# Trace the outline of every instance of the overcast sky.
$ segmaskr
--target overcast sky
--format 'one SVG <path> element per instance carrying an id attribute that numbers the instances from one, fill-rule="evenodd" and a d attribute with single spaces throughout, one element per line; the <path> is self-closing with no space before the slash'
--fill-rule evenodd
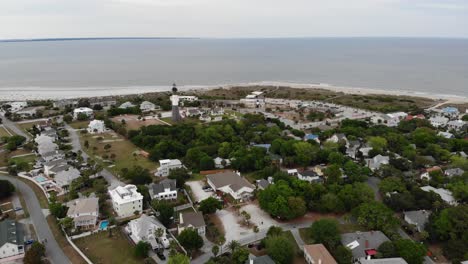
<path id="1" fill-rule="evenodd" d="M 31 38 L 96 37 L 233 37 L 302 37 L 349 36 L 460 37 L 468 38 L 468 0 L 0 0 L 0 39 Z"/>

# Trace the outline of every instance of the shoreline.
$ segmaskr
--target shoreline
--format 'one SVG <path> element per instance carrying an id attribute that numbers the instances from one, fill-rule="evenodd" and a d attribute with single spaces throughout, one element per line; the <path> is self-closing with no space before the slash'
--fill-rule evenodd
<path id="1" fill-rule="evenodd" d="M 116 96 L 136 95 L 149 93 L 170 91 L 172 87 L 168 86 L 137 86 L 115 87 L 54 87 L 50 88 L 38 87 L 0 87 L 0 101 L 27 100 L 52 100 L 93 97 Z M 367 95 L 381 95 L 404 96 L 428 98 L 434 100 L 445 100 L 454 103 L 468 103 L 468 96 L 436 94 L 421 92 L 413 92 L 398 90 L 389 90 L 368 88 L 347 86 L 336 86 L 322 83 L 316 84 L 312 83 L 308 84 L 301 83 L 265 81 L 263 82 L 242 83 L 234 84 L 206 85 L 192 85 L 178 86 L 180 91 L 206 90 L 219 88 L 230 89 L 235 87 L 272 86 L 307 89 L 321 89 L 348 94 Z"/>

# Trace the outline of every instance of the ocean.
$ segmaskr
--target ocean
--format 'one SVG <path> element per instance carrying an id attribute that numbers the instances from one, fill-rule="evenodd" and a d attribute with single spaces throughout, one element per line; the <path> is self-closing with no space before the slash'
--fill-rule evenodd
<path id="1" fill-rule="evenodd" d="M 16 93 L 23 92 L 40 93 L 44 91 L 56 90 L 89 93 L 95 90 L 155 86 L 169 86 L 174 82 L 180 85 L 202 86 L 271 81 L 271 82 L 322 83 L 338 86 L 372 88 L 392 91 L 397 90 L 437 94 L 468 96 L 468 39 L 356 38 L 299 38 L 297 39 L 107 39 L 85 40 L 42 41 L 0 42 L 0 93 Z"/>

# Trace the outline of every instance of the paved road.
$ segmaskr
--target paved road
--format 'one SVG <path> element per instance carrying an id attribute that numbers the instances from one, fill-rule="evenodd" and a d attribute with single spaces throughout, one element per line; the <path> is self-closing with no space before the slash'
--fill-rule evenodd
<path id="1" fill-rule="evenodd" d="M 379 191 L 379 187 L 378 186 L 381 181 L 379 178 L 375 177 L 369 177 L 367 181 L 367 185 L 368 183 L 369 187 L 371 187 L 374 192 L 374 194 L 375 200 L 380 201 L 382 201 L 382 199 L 381 195 Z"/>
<path id="2" fill-rule="evenodd" d="M 69 133 L 69 137 L 71 141 L 73 151 L 76 152 L 80 150 L 82 151 L 82 155 L 84 159 L 84 160 L 88 160 L 89 156 L 86 152 L 82 150 L 82 147 L 80 143 L 79 136 L 76 130 L 67 124 L 65 126 Z M 106 180 L 110 186 L 109 188 L 112 189 L 116 188 L 117 186 L 121 186 L 126 185 L 121 181 L 119 179 L 106 169 L 101 170 L 101 174 Z"/>
<path id="3" fill-rule="evenodd" d="M 28 185 L 12 176 L 7 176 L 0 173 L 0 179 L 5 180 L 9 180 L 22 194 L 29 212 L 31 220 L 35 228 L 38 239 L 41 241 L 46 239 L 48 241 L 45 243 L 46 251 L 46 255 L 54 264 L 71 263 L 70 261 L 59 246 L 54 237 L 49 227 L 45 217 L 34 192 Z"/>
<path id="4" fill-rule="evenodd" d="M 32 139 L 31 138 L 31 136 L 23 131 L 23 130 L 17 127 L 16 124 L 5 117 L 3 112 L 0 112 L 0 118 L 2 118 L 2 122 L 4 126 L 12 132 L 18 135 L 20 135 L 24 137 L 28 140 Z"/>

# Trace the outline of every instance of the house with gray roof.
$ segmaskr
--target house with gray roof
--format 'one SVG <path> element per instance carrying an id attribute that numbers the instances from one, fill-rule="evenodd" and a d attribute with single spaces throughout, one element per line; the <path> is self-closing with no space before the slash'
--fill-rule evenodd
<path id="1" fill-rule="evenodd" d="M 82 198 L 76 199 L 72 201 L 67 204 L 68 207 L 67 216 L 73 219 L 74 227 L 77 228 L 90 229 L 94 229 L 96 226 L 99 214 L 99 207 L 98 198 L 93 197 L 89 198 Z"/>
<path id="2" fill-rule="evenodd" d="M 205 235 L 206 225 L 203 215 L 201 212 L 187 212 L 183 213 L 180 213 L 179 216 L 178 235 L 179 234 L 185 229 L 188 228 L 192 228 L 196 230 L 197 230 L 198 234 L 202 236 Z"/>
<path id="3" fill-rule="evenodd" d="M 59 171 L 55 174 L 54 179 L 54 180 L 59 187 L 60 187 L 65 191 L 72 182 L 74 180 L 80 177 L 81 176 L 80 171 L 73 167 L 68 167 L 67 169 Z"/>
<path id="4" fill-rule="evenodd" d="M 389 156 L 383 156 L 379 154 L 371 159 L 366 159 L 367 166 L 373 171 L 378 170 L 382 165 L 389 164 Z"/>
<path id="5" fill-rule="evenodd" d="M 357 262 L 359 264 L 409 264 L 402 258 L 399 257 L 395 258 L 390 258 L 372 259 L 362 259 Z"/>
<path id="6" fill-rule="evenodd" d="M 341 241 L 343 245 L 351 250 L 354 260 L 356 261 L 367 258 L 371 258 L 377 254 L 377 249 L 383 242 L 390 241 L 388 237 L 380 231 L 376 231 L 362 232 L 359 231 L 354 233 L 346 233 L 341 235 Z"/>
<path id="7" fill-rule="evenodd" d="M 255 186 L 249 182 L 244 178 L 240 176 L 240 174 L 233 171 L 224 171 L 218 173 L 207 175 L 207 182 L 214 191 L 219 191 L 226 194 L 230 194 L 234 199 L 239 200 L 243 200 L 248 199 L 252 197 Z"/>
<path id="8" fill-rule="evenodd" d="M 153 250 L 160 248 L 168 248 L 170 243 L 166 236 L 166 228 L 154 217 L 143 214 L 140 217 L 140 218 L 132 220 L 125 228 L 126 232 L 127 232 L 134 243 L 136 244 L 141 241 L 146 242 L 150 244 Z"/>
<path id="9" fill-rule="evenodd" d="M 408 224 L 413 225 L 415 226 L 418 232 L 420 232 L 424 231 L 425 226 L 428 221 L 429 221 L 429 217 L 431 213 L 431 211 L 421 210 L 417 210 L 415 211 L 410 211 L 404 212 L 404 219 Z"/>
<path id="10" fill-rule="evenodd" d="M 261 190 L 265 190 L 270 184 L 270 182 L 269 181 L 264 179 L 261 179 L 256 181 L 257 183 L 257 188 Z"/>
<path id="11" fill-rule="evenodd" d="M 24 225 L 11 219 L 7 219 L 0 222 L 0 263 L 2 259 L 6 258 L 26 253 L 25 252 L 24 247 Z"/>
<path id="12" fill-rule="evenodd" d="M 149 189 L 149 193 L 152 199 L 165 200 L 170 200 L 177 199 L 177 195 L 176 180 L 170 179 L 164 179 L 158 183 L 154 183 L 150 184 Z"/>
<path id="13" fill-rule="evenodd" d="M 448 177 L 451 178 L 455 176 L 459 176 L 463 175 L 465 171 L 463 169 L 459 168 L 451 168 L 453 169 L 449 169 L 445 170 L 444 174 Z"/>

